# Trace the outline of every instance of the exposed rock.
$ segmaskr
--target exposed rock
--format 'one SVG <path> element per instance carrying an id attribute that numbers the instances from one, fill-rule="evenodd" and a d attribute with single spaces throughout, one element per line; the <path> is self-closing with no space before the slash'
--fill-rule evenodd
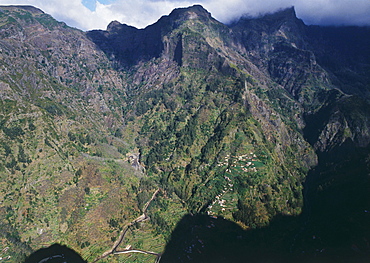
<path id="1" fill-rule="evenodd" d="M 92 257 L 110 248 L 120 229 L 142 206 L 153 189 L 164 188 L 164 194 L 148 208 L 151 220 L 140 235 L 153 238 L 153 247 L 162 248 L 179 219 L 185 214 L 216 214 L 237 223 L 245 229 L 267 227 L 277 215 L 298 216 L 308 205 L 304 206 L 304 194 L 317 200 L 328 193 L 339 193 L 332 189 L 348 184 L 359 189 L 359 196 L 363 197 L 368 189 L 368 150 L 370 139 L 370 111 L 368 91 L 369 41 L 368 28 L 331 28 L 309 27 L 297 18 L 293 8 L 256 18 L 244 17 L 232 25 L 225 25 L 217 21 L 201 5 L 179 8 L 142 30 L 114 21 L 104 30 L 85 32 L 70 28 L 32 6 L 1 6 L 0 23 L 0 164 L 0 219 L 7 222 L 0 225 L 3 240 L 12 244 L 13 254 L 16 248 L 23 247 L 16 261 L 29 252 L 28 244 L 34 248 L 59 240 L 65 240 L 77 251 Z M 340 40 L 335 46 L 336 36 L 356 36 L 357 40 Z M 334 207 L 344 204 L 343 199 L 332 201 Z M 356 51 L 347 51 L 352 44 L 361 47 Z M 361 208 L 368 204 L 367 198 L 361 198 Z M 359 167 L 351 174 L 351 161 Z M 309 173 L 313 177 L 306 182 L 307 189 L 302 190 Z"/>

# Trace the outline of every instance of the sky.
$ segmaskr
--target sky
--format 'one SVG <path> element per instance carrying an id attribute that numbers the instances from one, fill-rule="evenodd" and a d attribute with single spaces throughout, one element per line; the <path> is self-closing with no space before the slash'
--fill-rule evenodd
<path id="1" fill-rule="evenodd" d="M 236 19 L 243 15 L 256 16 L 267 13 L 294 6 L 296 11 L 297 17 L 302 19 L 306 24 L 327 25 L 366 25 L 370 26 L 370 0 L 262 0 L 199 0 L 195 1 L 187 0 L 0 0 L 0 5 L 32 5 L 39 8 L 52 16 L 59 21 L 63 21 L 68 25 L 82 30 L 105 29 L 111 21 L 116 20 L 122 23 L 141 28 L 154 23 L 163 15 L 168 15 L 174 8 L 187 7 L 196 4 L 200 4 L 210 12 L 214 18 L 224 23 L 227 23 Z"/>

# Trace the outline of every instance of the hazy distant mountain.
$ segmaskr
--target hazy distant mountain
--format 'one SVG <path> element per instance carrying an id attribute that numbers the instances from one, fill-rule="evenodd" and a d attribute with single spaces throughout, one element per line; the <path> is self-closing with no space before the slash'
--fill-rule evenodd
<path id="1" fill-rule="evenodd" d="M 143 30 L 113 21 L 107 29 L 82 32 L 55 21 L 52 17 L 33 7 L 1 7 L 0 12 L 0 129 L 0 217 L 1 241 L 7 249 L 0 257 L 11 256 L 8 262 L 18 262 L 38 248 L 56 243 L 65 244 L 81 254 L 85 261 L 91 262 L 113 246 L 124 229 L 130 229 L 121 246 L 164 253 L 161 262 L 232 262 L 238 260 L 258 263 L 267 258 L 273 262 L 324 260 L 363 260 L 369 257 L 370 185 L 370 119 L 370 29 L 366 27 L 329 27 L 307 26 L 297 18 L 293 8 L 257 18 L 244 17 L 229 26 L 218 22 L 202 6 L 177 9 Z M 134 262 L 155 261 L 153 255 L 131 254 L 114 255 L 100 261 L 118 262 L 123 259 Z M 137 223 L 141 217 L 150 219 Z M 153 193 L 158 193 L 149 205 Z"/>

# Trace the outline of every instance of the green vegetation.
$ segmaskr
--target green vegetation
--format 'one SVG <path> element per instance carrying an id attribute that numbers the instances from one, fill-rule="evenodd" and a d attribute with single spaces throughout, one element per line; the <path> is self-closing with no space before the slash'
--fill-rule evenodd
<path id="1" fill-rule="evenodd" d="M 290 161 L 295 158 L 280 159 L 273 145 L 263 137 L 265 133 L 259 123 L 245 107 L 241 98 L 243 97 L 244 81 L 255 83 L 247 76 L 248 80 L 236 77 L 222 77 L 206 78 L 210 73 L 189 67 L 183 67 L 181 74 L 176 80 L 165 85 L 160 89 L 142 94 L 139 100 L 141 104 L 136 110 L 141 128 L 137 140 L 148 175 L 182 200 L 189 213 L 205 213 L 222 216 L 239 222 L 244 226 L 255 228 L 267 225 L 276 214 L 300 214 L 303 201 L 301 191 L 305 168 Z M 156 223 L 168 230 L 168 225 L 159 211 L 154 216 Z M 286 146 L 285 154 L 295 153 L 297 145 Z M 176 102 L 176 107 L 167 107 L 168 93 L 172 102 Z M 261 98 L 267 101 L 266 95 L 260 93 Z M 295 174 L 294 178 L 287 179 L 291 173 Z M 293 122 L 286 118 L 288 124 Z M 224 158 L 229 158 L 226 163 Z M 283 140 L 280 144 L 286 144 Z"/>
<path id="2" fill-rule="evenodd" d="M 330 75 L 321 68 L 311 52 L 295 47 L 295 41 L 284 38 L 294 36 L 293 32 L 285 33 L 281 22 L 273 35 L 264 31 L 275 27 L 255 24 L 248 29 L 226 26 L 212 19 L 199 7 L 193 7 L 192 12 L 177 9 L 178 15 L 163 17 L 160 23 L 144 30 L 127 29 L 123 38 L 130 37 L 131 30 L 137 34 L 134 39 L 150 39 L 150 48 L 143 42 L 129 47 L 137 64 L 128 67 L 116 51 L 115 44 L 105 41 L 119 35 L 119 27 L 106 32 L 85 33 L 67 27 L 49 16 L 31 8 L 5 6 L 0 15 L 1 38 L 0 89 L 0 244 L 9 247 L 10 262 L 19 262 L 33 250 L 55 243 L 67 244 L 90 262 L 112 248 L 124 229 L 129 229 L 120 248 L 130 247 L 162 253 L 173 237 L 174 230 L 183 219 L 204 218 L 206 236 L 214 230 L 214 219 L 221 225 L 228 225 L 224 232 L 252 233 L 263 236 L 276 218 L 290 216 L 296 225 L 303 208 L 303 184 L 310 169 L 318 164 L 315 150 L 320 154 L 323 172 L 335 162 L 347 169 L 343 172 L 316 174 L 320 178 L 314 185 L 313 196 L 325 196 L 327 192 L 339 194 L 330 187 L 347 183 L 346 175 L 354 171 L 365 171 L 369 160 L 366 146 L 368 141 L 368 102 L 356 96 L 349 96 L 331 86 Z M 147 262 L 153 260 L 152 255 L 130 254 L 110 256 L 100 262 Z M 347 151 L 359 157 L 358 168 L 345 163 L 355 159 L 347 158 Z M 348 221 L 364 222 L 358 214 L 368 208 L 359 204 L 357 214 Z M 235 237 L 230 234 L 226 240 L 244 240 L 243 233 Z M 360 199 L 366 199 L 365 188 L 360 187 Z M 273 239 L 293 244 L 276 234 Z M 126 43 L 118 37 L 119 48 Z M 283 228 L 292 231 L 296 227 L 288 225 Z M 358 175 L 358 182 L 368 182 Z M 145 207 L 155 191 L 155 198 Z M 136 221 L 144 215 L 149 218 Z M 98 41 L 93 43 L 95 33 Z"/>

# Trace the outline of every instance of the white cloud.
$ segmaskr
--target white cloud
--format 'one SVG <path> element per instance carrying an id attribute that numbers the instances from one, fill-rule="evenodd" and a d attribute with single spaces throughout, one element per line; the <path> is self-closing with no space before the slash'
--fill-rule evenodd
<path id="1" fill-rule="evenodd" d="M 276 11 L 283 8 L 292 7 L 291 0 L 282 0 L 278 1 L 272 0 L 257 1 L 253 0 L 245 1 L 247 0 L 229 0 L 226 5 L 224 0 L 204 0 L 203 6 L 209 10 L 215 18 L 221 21 L 226 23 L 239 17 L 243 15 L 247 14 L 251 16 L 257 16 L 261 14 L 272 12 Z"/>
<path id="2" fill-rule="evenodd" d="M 214 17 L 223 22 L 228 22 L 245 14 L 255 16 L 260 14 L 273 12 L 283 8 L 294 6 L 298 17 L 302 19 L 307 24 L 336 25 L 370 25 L 370 0 L 278 0 L 266 0 L 262 1 L 254 0 L 228 0 L 227 5 L 224 0 L 202 0 L 204 7 L 211 11 Z"/>
<path id="3" fill-rule="evenodd" d="M 86 29 L 96 21 L 97 16 L 94 20 L 94 14 L 79 1 L 71 0 L 50 0 L 46 1 L 42 0 L 0 0 L 0 5 L 31 5 L 39 8 L 45 12 L 53 16 L 57 20 L 66 22 L 69 26 L 78 27 L 76 28 Z M 100 20 L 99 17 L 97 20 Z"/>
<path id="4" fill-rule="evenodd" d="M 370 25 L 370 0 L 317 0 L 303 1 L 297 1 L 296 8 L 298 17 L 299 16 L 308 24 L 335 25 Z"/>
<path id="5" fill-rule="evenodd" d="M 370 25 L 370 0 L 266 0 L 262 1 L 258 0 L 199 0 L 197 1 L 185 0 L 111 0 L 109 4 L 103 4 L 97 1 L 95 11 L 91 11 L 82 4 L 82 0 L 0 0 L 0 5 L 15 4 L 22 4 L 33 5 L 41 9 L 58 20 L 66 22 L 68 25 L 85 30 L 96 29 L 105 29 L 109 22 L 116 20 L 122 23 L 142 28 L 157 21 L 163 15 L 169 14 L 174 8 L 190 6 L 194 4 L 202 4 L 217 19 L 222 22 L 228 22 L 244 14 L 255 15 L 268 12 L 272 12 L 282 8 L 293 6 L 296 8 L 297 16 L 303 19 L 305 23 L 312 24 L 323 24 Z"/>
<path id="6" fill-rule="evenodd" d="M 121 22 L 126 24 L 135 26 L 139 28 L 142 28 L 157 21 L 161 16 L 169 14 L 174 8 L 181 7 L 186 7 L 192 5 L 193 3 L 189 1 L 178 1 L 154 0 L 150 1 L 144 0 L 118 0 L 113 3 L 109 5 L 110 17 L 115 19 L 110 20 L 117 20 Z M 108 17 L 107 13 L 103 14 L 97 7 L 96 12 L 97 12 L 104 17 Z"/>

